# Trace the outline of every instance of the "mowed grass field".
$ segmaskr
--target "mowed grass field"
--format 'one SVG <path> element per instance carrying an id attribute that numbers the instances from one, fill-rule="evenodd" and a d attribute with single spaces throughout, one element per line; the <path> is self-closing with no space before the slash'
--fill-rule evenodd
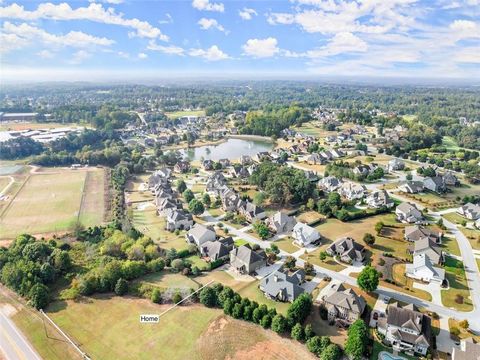
<path id="1" fill-rule="evenodd" d="M 58 325 L 71 336 L 92 359 L 166 359 L 170 360 L 183 359 L 233 359 L 254 358 L 283 359 L 291 358 L 302 359 L 313 359 L 314 357 L 300 344 L 281 337 L 256 325 L 224 316 L 222 310 L 206 308 L 200 305 L 180 306 L 161 317 L 159 323 L 149 324 L 141 324 L 139 318 L 141 314 L 159 314 L 172 305 L 158 305 L 143 299 L 102 295 L 80 301 L 56 302 L 49 306 L 47 312 Z M 49 338 L 45 344 L 37 348 L 39 352 L 46 360 L 55 358 L 47 356 Z"/>
<path id="2" fill-rule="evenodd" d="M 165 114 L 168 118 L 173 119 L 174 119 L 185 116 L 205 116 L 205 111 L 203 110 L 191 110 L 189 111 L 184 111 L 166 112 Z"/>
<path id="3" fill-rule="evenodd" d="M 13 238 L 22 233 L 41 234 L 71 230 L 78 219 L 85 226 L 89 226 L 102 223 L 104 216 L 104 169 L 90 169 L 88 170 L 58 170 L 35 173 L 30 174 L 3 210 L 0 220 L 0 230 L 1 238 Z M 83 191 L 85 194 L 82 198 Z"/>

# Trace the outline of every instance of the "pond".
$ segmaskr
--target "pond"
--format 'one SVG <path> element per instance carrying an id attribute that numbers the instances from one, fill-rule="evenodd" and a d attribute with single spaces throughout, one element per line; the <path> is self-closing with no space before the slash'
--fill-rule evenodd
<path id="1" fill-rule="evenodd" d="M 243 155 L 252 156 L 260 152 L 269 151 L 273 148 L 274 144 L 272 142 L 259 140 L 251 140 L 230 138 L 226 141 L 218 145 L 208 145 L 179 151 L 191 161 L 205 159 L 210 159 L 214 161 L 217 161 L 224 158 L 231 160 L 239 159 Z"/>

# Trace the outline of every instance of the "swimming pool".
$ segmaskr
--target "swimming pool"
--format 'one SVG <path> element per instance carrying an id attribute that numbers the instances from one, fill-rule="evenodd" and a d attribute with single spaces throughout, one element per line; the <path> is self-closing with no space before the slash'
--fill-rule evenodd
<path id="1" fill-rule="evenodd" d="M 399 356 L 395 356 L 392 354 L 385 351 L 381 351 L 378 356 L 378 360 L 407 360 L 403 357 Z"/>

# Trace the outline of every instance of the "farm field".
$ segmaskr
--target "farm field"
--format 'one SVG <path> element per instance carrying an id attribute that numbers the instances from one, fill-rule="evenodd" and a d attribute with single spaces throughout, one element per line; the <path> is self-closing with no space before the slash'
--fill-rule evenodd
<path id="1" fill-rule="evenodd" d="M 13 238 L 21 233 L 42 234 L 71 230 L 78 219 L 86 226 L 100 224 L 104 217 L 104 197 L 103 170 L 96 169 L 84 170 L 59 170 L 51 171 L 43 168 L 42 172 L 30 174 L 12 195 L 0 218 L 0 232 L 3 238 Z M 85 196 L 81 195 L 85 192 Z"/>
<path id="2" fill-rule="evenodd" d="M 222 310 L 206 308 L 200 305 L 181 306 L 163 316 L 158 324 L 140 324 L 139 314 L 158 314 L 172 305 L 156 305 L 147 300 L 141 299 L 104 295 L 92 297 L 87 302 L 55 302 L 48 309 L 49 315 L 78 342 L 93 359 L 151 359 L 153 354 L 157 359 L 209 359 L 242 358 L 248 354 L 255 359 L 265 351 L 269 351 L 272 359 L 283 359 L 286 354 L 298 359 L 313 359 L 312 355 L 302 345 L 280 337 L 272 332 L 264 330 L 257 325 L 235 320 L 224 316 Z"/>
<path id="3" fill-rule="evenodd" d="M 12 131 L 31 130 L 46 129 L 79 126 L 79 123 L 59 123 L 55 122 L 43 123 L 21 122 L 7 122 L 0 124 L 0 131 Z"/>

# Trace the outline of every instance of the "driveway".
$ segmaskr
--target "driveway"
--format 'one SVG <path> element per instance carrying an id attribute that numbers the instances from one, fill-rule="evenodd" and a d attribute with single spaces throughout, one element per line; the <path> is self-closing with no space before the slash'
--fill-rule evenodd
<path id="1" fill-rule="evenodd" d="M 373 319 L 374 313 L 376 313 L 381 317 L 385 316 L 386 312 L 386 309 L 388 305 L 388 300 L 391 299 L 387 296 L 380 295 L 377 299 L 377 300 L 371 312 L 371 316 L 369 326 L 375 328 L 378 321 Z"/>
<path id="2" fill-rule="evenodd" d="M 426 284 L 414 281 L 413 286 L 414 288 L 423 290 L 431 294 L 432 298 L 431 302 L 438 305 L 442 305 L 441 294 L 441 287 L 439 284 L 433 283 Z"/>
<path id="3" fill-rule="evenodd" d="M 454 347 L 458 349 L 458 347 L 450 337 L 450 334 L 448 322 L 448 317 L 442 316 L 440 318 L 440 330 L 439 334 L 436 339 L 437 347 L 438 350 L 445 353 L 452 353 Z"/>

